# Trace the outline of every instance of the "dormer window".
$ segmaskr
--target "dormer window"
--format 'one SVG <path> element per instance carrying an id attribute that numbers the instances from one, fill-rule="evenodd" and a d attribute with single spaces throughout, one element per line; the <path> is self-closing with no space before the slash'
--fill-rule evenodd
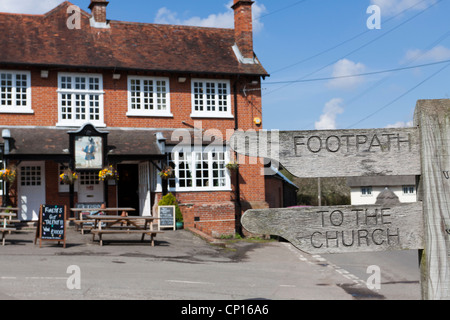
<path id="1" fill-rule="evenodd" d="M 102 75 L 94 74 L 78 74 L 60 73 L 58 76 L 58 126 L 80 126 L 88 122 L 96 126 L 104 127 L 104 109 L 103 96 L 104 96 Z"/>

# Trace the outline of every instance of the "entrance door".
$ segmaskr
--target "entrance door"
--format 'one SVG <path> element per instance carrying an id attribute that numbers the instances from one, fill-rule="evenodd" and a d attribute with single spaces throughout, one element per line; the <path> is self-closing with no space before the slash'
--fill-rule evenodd
<path id="1" fill-rule="evenodd" d="M 21 221 L 38 221 L 40 206 L 46 202 L 45 177 L 45 162 L 23 162 L 18 169 L 18 196 L 20 212 L 19 217 Z"/>
<path id="2" fill-rule="evenodd" d="M 129 212 L 130 215 L 140 215 L 139 186 L 139 171 L 138 164 L 122 164 L 118 166 L 119 179 L 118 184 L 118 206 L 124 208 L 133 208 L 137 210 L 133 212 Z"/>
<path id="3" fill-rule="evenodd" d="M 139 164 L 139 198 L 140 216 L 151 216 L 151 205 L 150 182 L 150 171 L 149 164 L 150 163 L 147 162 Z"/>
<path id="4" fill-rule="evenodd" d="M 83 172 L 79 173 L 78 200 L 79 203 L 91 203 L 100 204 L 104 202 L 104 182 L 99 181 L 98 174 L 97 172 Z"/>

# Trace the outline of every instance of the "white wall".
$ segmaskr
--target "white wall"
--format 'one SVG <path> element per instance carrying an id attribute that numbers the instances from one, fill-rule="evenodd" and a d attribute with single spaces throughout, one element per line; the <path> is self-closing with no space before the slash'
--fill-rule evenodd
<path id="1" fill-rule="evenodd" d="M 371 205 L 375 204 L 378 196 L 386 187 L 372 187 L 372 195 L 362 195 L 361 191 L 361 187 L 351 187 L 351 205 Z M 398 196 L 401 203 L 411 203 L 417 201 L 417 196 L 415 191 L 413 194 L 403 194 L 403 186 L 392 186 L 388 188 Z"/>

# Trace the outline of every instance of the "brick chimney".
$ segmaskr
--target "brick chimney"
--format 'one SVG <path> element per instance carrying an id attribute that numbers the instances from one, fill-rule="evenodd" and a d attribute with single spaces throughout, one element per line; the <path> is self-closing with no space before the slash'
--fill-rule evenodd
<path id="1" fill-rule="evenodd" d="M 252 6 L 255 1 L 247 0 L 234 0 L 233 8 L 235 16 L 235 40 L 240 52 L 245 59 L 254 59 L 253 44 L 253 31 L 252 10 Z"/>
<path id="2" fill-rule="evenodd" d="M 96 23 L 101 23 L 103 24 L 107 22 L 106 15 L 106 8 L 109 3 L 108 1 L 104 0 L 91 0 L 91 2 L 89 6 L 89 9 L 91 9 L 93 19 L 94 19 Z"/>

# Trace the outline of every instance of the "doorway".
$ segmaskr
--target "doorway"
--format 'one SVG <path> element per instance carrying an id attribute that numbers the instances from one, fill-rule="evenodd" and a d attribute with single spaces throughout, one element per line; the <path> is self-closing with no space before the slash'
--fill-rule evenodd
<path id="1" fill-rule="evenodd" d="M 38 221 L 40 206 L 46 202 L 45 177 L 45 162 L 23 162 L 18 169 L 18 196 L 20 212 L 20 221 Z"/>
<path id="2" fill-rule="evenodd" d="M 140 216 L 139 186 L 139 168 L 138 164 L 120 164 L 117 168 L 119 176 L 118 187 L 118 206 L 122 208 L 133 208 L 137 210 L 133 212 L 129 212 L 129 215 Z"/>

